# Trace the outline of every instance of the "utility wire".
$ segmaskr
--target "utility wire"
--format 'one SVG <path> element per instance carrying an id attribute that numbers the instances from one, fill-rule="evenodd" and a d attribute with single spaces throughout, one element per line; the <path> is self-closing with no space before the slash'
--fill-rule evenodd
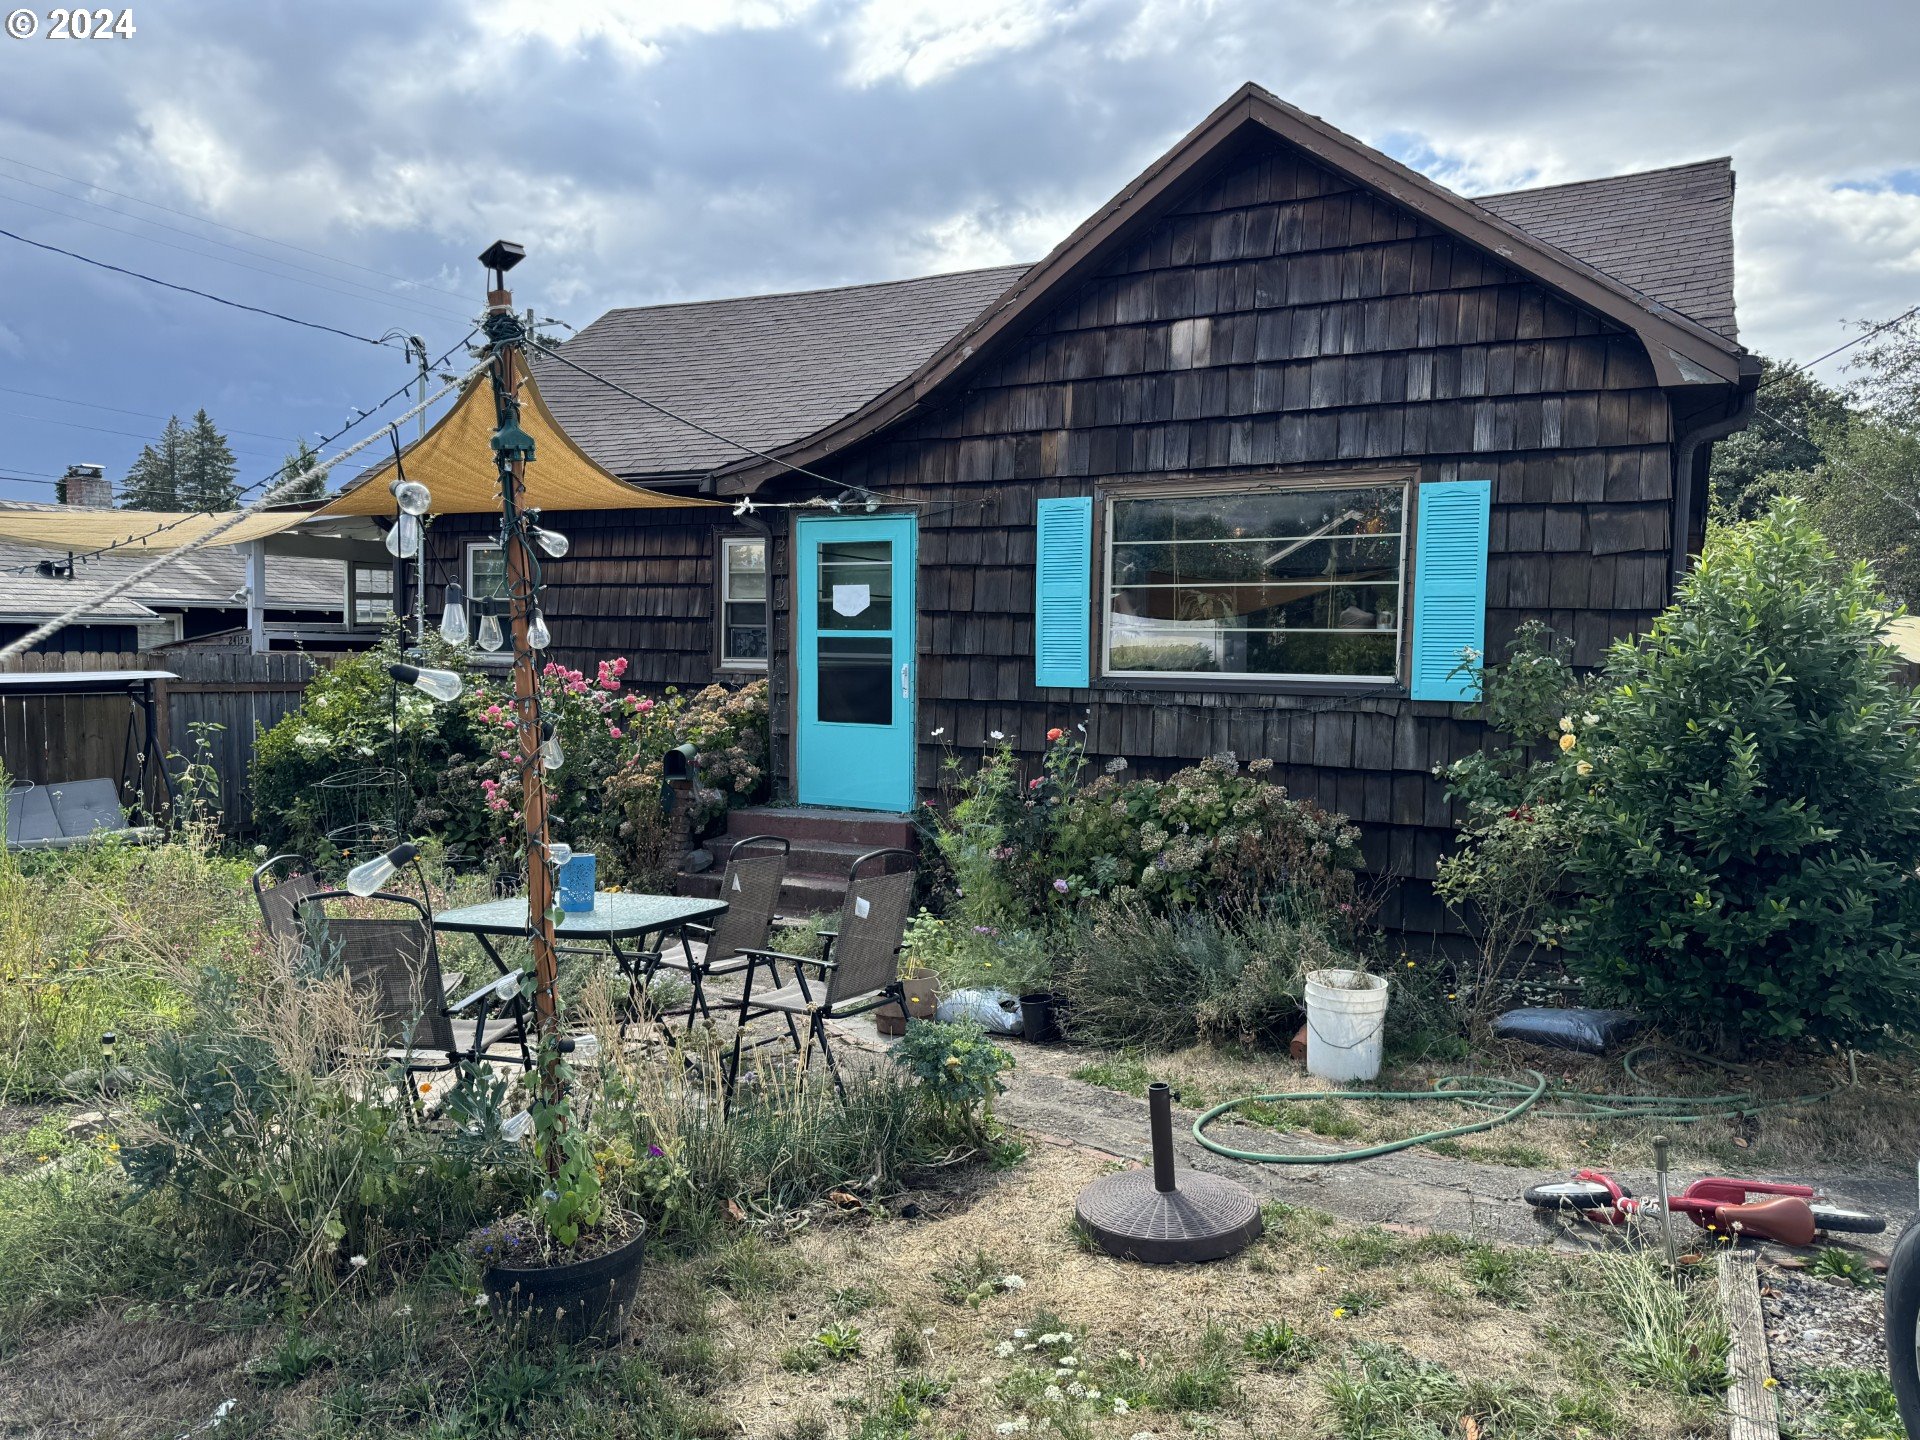
<path id="1" fill-rule="evenodd" d="M 1 161 L 171 214 L 287 249 L 341 266 L 358 270 L 416 288 L 430 290 L 464 299 L 462 292 L 410 279 L 267 236 L 107 187 L 94 182 L 67 175 L 10 156 L 0 155 Z M 91 205 L 100 203 L 88 200 Z"/>
<path id="2" fill-rule="evenodd" d="M 1802 429 L 1784 418 L 1756 405 L 1754 413 L 1770 421 L 1813 446 L 1820 452 L 1821 463 L 1833 466 L 1863 482 L 1886 498 L 1910 512 L 1916 520 L 1920 520 L 1920 507 L 1910 500 L 1895 493 L 1864 472 L 1825 453 L 1819 442 Z"/>
<path id="3" fill-rule="evenodd" d="M 98 403 L 4 386 L 0 386 L 0 392 L 24 397 L 100 410 L 140 418 L 165 420 L 179 417 L 149 412 L 140 412 Z M 223 434 L 248 436 L 280 443 L 289 443 L 289 437 L 265 432 L 254 432 L 237 428 L 224 431 Z"/>
<path id="4" fill-rule="evenodd" d="M 316 463 L 270 487 L 261 498 L 182 546 L 157 554 L 153 560 L 107 586 L 0 649 L 0 663 L 26 651 L 93 609 L 130 591 L 154 573 L 205 546 L 269 506 L 281 492 L 316 475 L 324 476 L 328 471 L 390 432 L 397 435 L 399 426 L 427 409 L 433 402 L 482 374 L 491 363 L 490 359 L 386 424 L 326 461 Z"/>
<path id="5" fill-rule="evenodd" d="M 272 257 L 256 256 L 274 263 L 286 265 L 335 282 L 331 284 L 321 284 L 276 270 L 269 269 L 142 233 L 138 231 L 112 225 L 89 217 L 0 193 L 0 199 L 10 204 L 32 208 L 54 216 L 171 249 L 213 262 L 231 265 L 237 268 L 326 293 L 364 302 L 379 302 L 405 313 L 437 318 L 466 317 L 463 312 L 429 302 L 423 303 L 411 297 L 400 296 L 340 277 L 324 276 L 321 272 L 286 261 L 273 261 Z M 23 183 L 14 178 L 0 173 L 0 182 Z M 209 244 L 225 243 L 199 237 Z M 245 254 L 254 255 L 253 251 L 240 251 Z"/>
<path id="6" fill-rule="evenodd" d="M 1797 374 L 1807 371 L 1833 357 L 1902 323 L 1920 312 L 1920 305 L 1916 305 L 1890 320 L 1870 329 L 1808 362 L 1782 371 L 1757 387 L 1756 394 Z"/>
<path id="7" fill-rule="evenodd" d="M 0 410 L 0 415 L 35 423 L 48 424 L 88 431 L 151 441 L 152 437 L 148 434 L 127 431 L 48 417 L 44 417 L 6 410 Z M 261 454 L 266 453 L 259 447 L 237 447 L 242 453 Z"/>
<path id="8" fill-rule="evenodd" d="M 307 321 L 276 311 L 235 301 L 209 292 L 178 284 L 23 236 L 8 230 L 0 229 L 0 236 L 39 249 L 66 256 L 105 270 L 121 274 L 169 289 L 197 296 L 233 308 L 275 318 L 294 325 L 335 335 L 377 347 L 383 346 L 383 341 L 315 322 Z"/>

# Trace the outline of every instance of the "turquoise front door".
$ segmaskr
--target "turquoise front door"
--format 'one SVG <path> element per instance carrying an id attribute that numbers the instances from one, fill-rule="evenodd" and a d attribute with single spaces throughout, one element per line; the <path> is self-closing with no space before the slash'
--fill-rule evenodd
<path id="1" fill-rule="evenodd" d="M 915 522 L 910 516 L 797 519 L 794 606 L 796 645 L 796 788 L 801 804 L 902 812 L 914 804 Z"/>

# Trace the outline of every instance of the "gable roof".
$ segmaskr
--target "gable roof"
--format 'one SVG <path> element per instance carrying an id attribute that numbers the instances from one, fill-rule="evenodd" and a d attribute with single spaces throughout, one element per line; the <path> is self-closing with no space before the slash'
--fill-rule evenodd
<path id="1" fill-rule="evenodd" d="M 1255 136 L 1279 138 L 1328 168 L 1418 214 L 1457 238 L 1493 255 L 1565 297 L 1620 324 L 1642 338 L 1659 384 L 1732 386 L 1759 367 L 1733 340 L 1505 219 L 1493 208 L 1474 203 L 1249 82 L 1015 282 L 971 323 L 908 375 L 851 413 L 774 453 L 778 459 L 741 459 L 715 472 L 721 493 L 748 492 L 789 465 L 809 466 L 930 403 L 980 368 L 1053 295 L 1091 276 L 1106 259 L 1168 211 L 1195 175 Z"/>
<path id="2" fill-rule="evenodd" d="M 1475 197 L 1474 203 L 1657 302 L 1675 310 L 1730 340 L 1736 339 L 1732 223 L 1735 179 L 1730 159 L 1724 157 L 1662 169 Z"/>
<path id="3" fill-rule="evenodd" d="M 614 309 L 559 347 L 572 360 L 680 414 L 761 450 L 783 445 L 839 419 L 921 364 L 1028 269 L 1013 265 L 891 282 L 721 300 Z M 540 390 L 566 431 L 605 468 L 627 479 L 696 478 L 742 457 L 742 451 L 632 400 L 532 350 L 530 357 Z"/>

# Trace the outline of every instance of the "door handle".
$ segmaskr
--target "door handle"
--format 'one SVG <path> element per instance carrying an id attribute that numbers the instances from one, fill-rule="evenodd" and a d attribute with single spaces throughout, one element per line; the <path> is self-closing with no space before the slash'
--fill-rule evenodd
<path id="1" fill-rule="evenodd" d="M 901 698 L 910 698 L 909 664 L 903 663 L 900 668 Z"/>

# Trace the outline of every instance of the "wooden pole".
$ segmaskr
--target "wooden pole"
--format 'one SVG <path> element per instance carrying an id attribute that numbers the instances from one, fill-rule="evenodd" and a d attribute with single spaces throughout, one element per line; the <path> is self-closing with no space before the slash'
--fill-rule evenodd
<path id="1" fill-rule="evenodd" d="M 542 1041 L 555 1036 L 558 1026 L 553 870 L 548 861 L 548 801 L 539 754 L 542 736 L 538 683 L 538 656 L 527 640 L 537 562 L 522 523 L 525 492 L 525 458 L 518 451 L 496 453 L 502 493 L 502 542 L 507 575 L 513 652 L 513 689 L 521 784 L 529 930 L 535 977 L 534 1005 L 536 1030 Z M 518 426 L 525 363 L 521 331 L 513 316 L 511 292 L 503 289 L 488 291 L 488 331 L 497 337 L 491 378 L 499 427 Z M 555 1049 L 542 1045 L 541 1087 L 548 1099 L 557 1098 Z"/>

